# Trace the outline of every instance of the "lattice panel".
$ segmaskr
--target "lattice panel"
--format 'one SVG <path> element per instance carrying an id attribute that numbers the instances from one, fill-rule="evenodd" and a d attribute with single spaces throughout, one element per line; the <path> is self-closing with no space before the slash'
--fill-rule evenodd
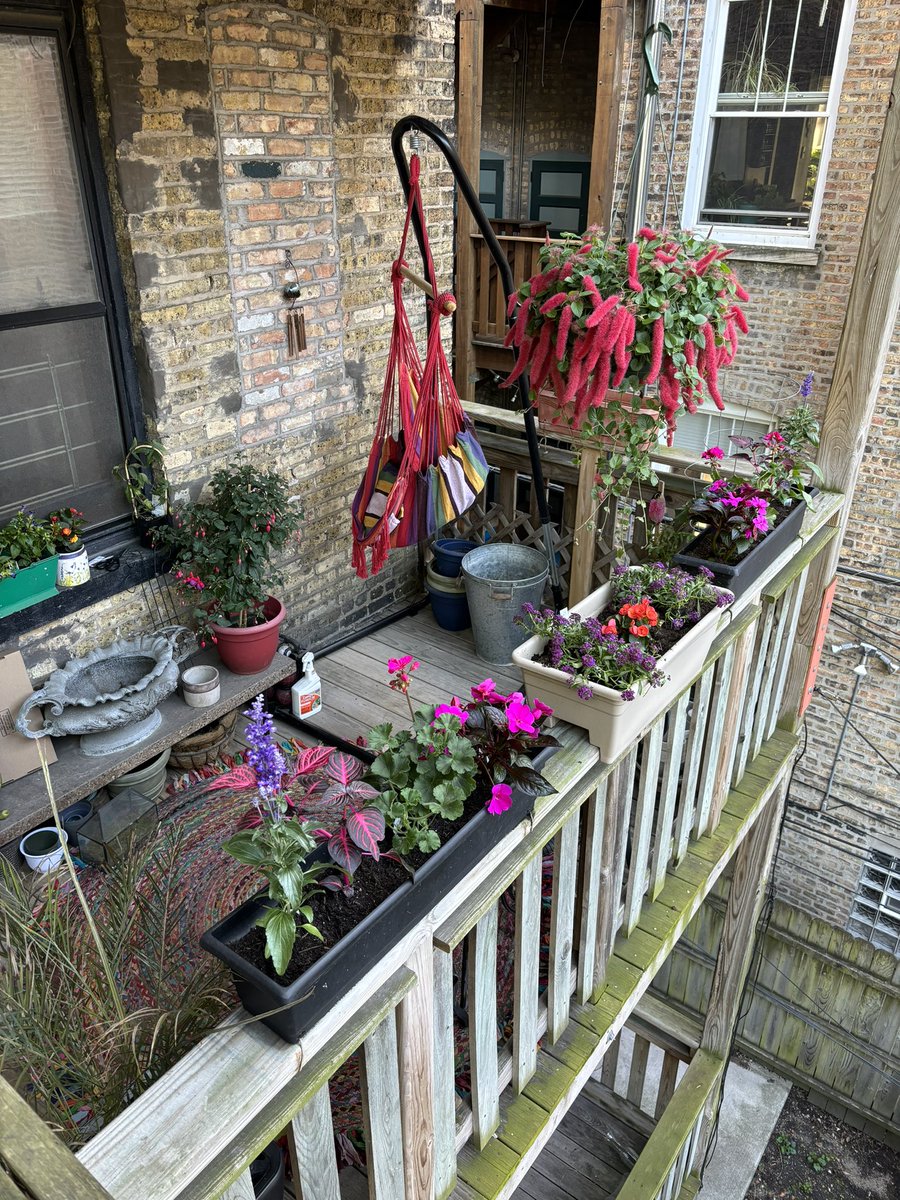
<path id="1" fill-rule="evenodd" d="M 506 512 L 501 504 L 495 502 L 487 507 L 481 499 L 451 526 L 454 536 L 479 541 L 505 541 L 532 546 L 541 550 L 545 548 L 540 524 L 531 514 L 518 509 L 511 515 Z M 555 530 L 554 543 L 563 595 L 567 596 L 572 554 L 573 534 L 571 530 Z"/>

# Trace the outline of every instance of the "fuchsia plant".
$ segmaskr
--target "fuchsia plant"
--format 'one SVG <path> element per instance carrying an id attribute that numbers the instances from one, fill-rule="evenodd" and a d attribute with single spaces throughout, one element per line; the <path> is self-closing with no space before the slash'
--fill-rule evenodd
<path id="1" fill-rule="evenodd" d="M 719 368 L 732 362 L 737 349 L 739 333 L 747 333 L 747 322 L 738 302 L 748 298 L 725 258 L 731 252 L 690 232 L 655 232 L 645 226 L 630 245 L 608 239 L 597 227 L 580 236 L 566 235 L 541 249 L 540 272 L 524 283 L 510 302 L 509 316 L 519 308 L 504 344 L 518 348 L 517 364 L 503 386 L 509 386 L 528 368 L 534 394 L 546 385 L 553 388 L 559 408 L 573 404 L 573 427 L 579 429 L 590 411 L 604 408 L 608 388 L 636 392 L 656 383 L 671 445 L 679 407 L 692 414 L 708 395 L 720 410 L 723 406 L 718 383 Z"/>

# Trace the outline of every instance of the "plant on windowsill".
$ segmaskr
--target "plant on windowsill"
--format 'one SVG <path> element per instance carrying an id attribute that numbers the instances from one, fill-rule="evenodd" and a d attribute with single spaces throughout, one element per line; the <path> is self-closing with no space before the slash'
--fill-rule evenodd
<path id="1" fill-rule="evenodd" d="M 59 555 L 56 581 L 58 589 L 82 585 L 90 580 L 90 569 L 87 550 L 82 540 L 85 524 L 84 514 L 71 505 L 51 512 L 47 519 L 53 539 Z"/>
<path id="2" fill-rule="evenodd" d="M 739 477 L 723 470 L 725 452 L 718 446 L 709 447 L 701 456 L 711 479 L 700 495 L 675 515 L 675 528 L 692 528 L 696 535 L 675 557 L 675 561 L 691 569 L 703 568 L 712 572 L 717 581 L 742 590 L 770 565 L 799 533 L 806 507 L 805 478 L 821 474 L 809 455 L 818 446 L 819 426 L 807 402 L 812 386 L 812 374 L 808 374 L 799 389 L 803 401 L 782 421 L 782 427 L 758 437 L 731 436 L 733 461 L 746 464 L 750 473 Z"/>
<path id="3" fill-rule="evenodd" d="M 57 558 L 54 539 L 49 522 L 38 518 L 28 510 L 20 509 L 6 525 L 0 529 L 0 616 L 6 616 L 56 595 Z"/>
<path id="4" fill-rule="evenodd" d="M 682 690 L 703 661 L 722 622 L 722 613 L 734 596 L 711 585 L 709 573 L 699 578 L 660 562 L 636 567 L 616 566 L 611 580 L 568 611 L 538 610 L 526 604 L 519 622 L 532 635 L 513 652 L 513 661 L 522 669 L 528 696 L 540 695 L 553 703 L 557 716 L 586 730 L 604 762 L 612 762 Z"/>
<path id="5" fill-rule="evenodd" d="M 120 482 L 132 513 L 132 518 L 142 545 L 153 547 L 152 535 L 154 531 L 168 523 L 170 486 L 165 472 L 164 449 L 160 441 L 152 439 L 141 443 L 135 437 L 122 463 L 113 468 L 113 474 Z"/>
<path id="6" fill-rule="evenodd" d="M 208 638 L 213 641 L 224 664 L 238 674 L 252 674 L 264 669 L 274 657 L 286 608 L 270 594 L 273 586 L 281 582 L 281 575 L 272 564 L 272 557 L 294 538 L 302 522 L 302 512 L 282 475 L 247 464 L 219 469 L 209 481 L 209 497 L 176 511 L 172 525 L 158 529 L 155 542 L 173 554 L 172 573 L 177 586 L 191 603 L 202 646 Z"/>

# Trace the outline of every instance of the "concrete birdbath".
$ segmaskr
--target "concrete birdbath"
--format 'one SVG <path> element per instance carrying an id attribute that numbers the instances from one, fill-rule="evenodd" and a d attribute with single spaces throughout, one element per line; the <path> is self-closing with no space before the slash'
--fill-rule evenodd
<path id="1" fill-rule="evenodd" d="M 29 698 L 19 711 L 16 723 L 17 730 L 26 737 L 81 735 L 80 748 L 85 755 L 97 757 L 121 752 L 141 743 L 156 730 L 162 721 L 157 707 L 177 686 L 179 672 L 175 655 L 175 635 L 146 634 L 133 638 L 118 640 L 111 645 L 70 661 L 52 674 L 42 688 Z M 36 729 L 29 728 L 28 715 L 34 708 L 44 708 L 43 725 Z"/>

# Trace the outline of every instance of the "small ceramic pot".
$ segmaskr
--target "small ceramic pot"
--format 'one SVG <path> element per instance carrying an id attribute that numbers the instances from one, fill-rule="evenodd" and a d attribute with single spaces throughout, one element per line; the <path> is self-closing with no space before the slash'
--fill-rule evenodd
<path id="1" fill-rule="evenodd" d="M 213 705 L 220 699 L 220 679 L 218 670 L 210 666 L 198 666 L 185 669 L 181 675 L 181 681 L 183 697 L 185 701 L 189 706 L 197 708 L 205 708 Z"/>
<path id="2" fill-rule="evenodd" d="M 58 559 L 56 585 L 59 589 L 75 587 L 90 582 L 90 569 L 87 550 L 86 546 L 81 546 L 79 549 L 60 553 Z"/>
<path id="3" fill-rule="evenodd" d="M 64 855 L 63 846 L 55 825 L 33 829 L 20 840 L 19 849 L 29 868 L 35 871 L 46 873 L 58 866 Z M 62 840 L 68 842 L 68 835 L 63 829 Z"/>
<path id="4" fill-rule="evenodd" d="M 78 833 L 83 824 L 94 814 L 93 800 L 97 793 L 93 792 L 90 796 L 76 802 L 62 810 L 60 816 L 63 827 L 67 835 L 70 849 L 75 853 L 79 851 Z"/>

